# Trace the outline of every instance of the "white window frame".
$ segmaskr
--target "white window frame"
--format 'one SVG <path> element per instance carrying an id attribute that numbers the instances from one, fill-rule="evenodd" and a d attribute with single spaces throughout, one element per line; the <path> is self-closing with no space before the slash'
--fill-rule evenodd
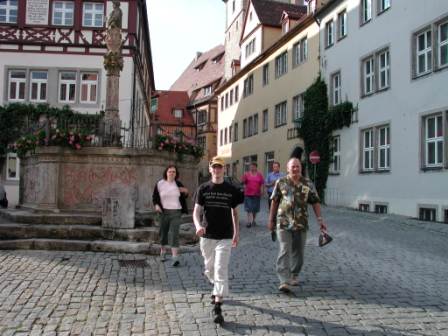
<path id="1" fill-rule="evenodd" d="M 287 113 L 287 102 L 285 101 L 275 105 L 275 128 L 280 127 L 286 124 L 287 122 L 287 117 L 286 119 Z"/>
<path id="2" fill-rule="evenodd" d="M 378 0 L 378 13 L 381 13 L 385 11 L 391 7 L 391 0 Z"/>
<path id="3" fill-rule="evenodd" d="M 26 97 L 26 87 L 27 79 L 26 70 L 18 69 L 10 69 L 8 72 L 8 101 L 13 102 L 20 102 L 25 101 Z M 24 78 L 14 78 L 12 77 L 13 73 L 20 73 L 24 74 Z M 14 85 L 15 87 L 15 93 L 16 93 L 14 97 L 11 96 L 11 86 Z M 23 88 L 23 97 L 20 97 L 20 92 L 22 86 Z"/>
<path id="4" fill-rule="evenodd" d="M 173 110 L 173 115 L 176 119 L 180 119 L 183 118 L 183 109 L 176 108 L 174 109 Z"/>
<path id="5" fill-rule="evenodd" d="M 282 76 L 287 73 L 288 69 L 288 53 L 289 52 L 285 51 L 283 53 L 276 57 L 275 62 L 275 72 L 276 78 L 280 78 Z"/>
<path id="6" fill-rule="evenodd" d="M 253 76 L 251 73 L 244 81 L 244 85 L 243 96 L 246 97 L 252 94 L 253 94 Z"/>
<path id="7" fill-rule="evenodd" d="M 362 25 L 368 22 L 372 19 L 372 0 L 362 0 L 361 9 L 361 25 Z"/>
<path id="8" fill-rule="evenodd" d="M 341 142 L 339 134 L 338 136 L 334 136 L 332 140 L 333 150 L 333 159 L 330 168 L 331 173 L 339 173 L 340 171 L 341 165 L 340 158 L 341 154 L 340 149 Z"/>
<path id="9" fill-rule="evenodd" d="M 269 127 L 269 114 L 268 109 L 264 109 L 262 113 L 262 131 L 264 132 L 268 131 Z"/>
<path id="10" fill-rule="evenodd" d="M 246 58 L 250 57 L 255 51 L 255 42 L 256 38 L 253 38 L 245 47 Z"/>
<path id="11" fill-rule="evenodd" d="M 98 82 L 99 74 L 96 72 L 82 72 L 81 75 L 81 79 L 80 98 L 80 102 L 86 104 L 93 104 L 97 103 L 98 97 Z M 87 100 L 83 99 L 82 94 L 84 85 L 85 86 L 87 86 L 88 98 Z M 84 75 L 96 75 L 96 80 L 84 79 L 83 78 Z M 90 99 L 93 87 L 94 89 L 95 87 L 95 99 L 93 100 Z M 75 96 L 76 98 L 76 94 L 75 92 Z"/>
<path id="12" fill-rule="evenodd" d="M 74 71 L 60 71 L 59 74 L 59 84 L 58 97 L 58 101 L 61 103 L 70 103 L 72 104 L 76 102 L 77 87 L 77 73 Z M 75 74 L 75 79 L 62 79 L 62 77 L 64 73 L 71 73 Z M 73 86 L 75 90 L 73 100 L 68 99 L 70 95 L 70 87 Z M 63 90 L 61 86 L 65 85 L 65 95 L 66 99 L 64 100 L 61 99 L 61 94 Z"/>
<path id="13" fill-rule="evenodd" d="M 334 22 L 335 21 L 331 20 L 327 22 L 325 26 L 326 38 L 326 46 L 327 48 L 332 46 L 334 43 Z"/>
<path id="14" fill-rule="evenodd" d="M 416 55 L 416 76 L 424 75 L 432 71 L 432 31 L 430 27 L 424 31 L 416 35 L 415 39 L 416 51 L 415 49 Z M 424 44 L 423 49 L 418 49 L 420 48 L 419 43 L 419 37 L 424 35 Z M 421 57 L 424 61 L 423 69 L 420 68 L 420 64 L 419 60 Z"/>
<path id="15" fill-rule="evenodd" d="M 294 44 L 293 49 L 293 67 L 295 67 L 303 63 L 307 60 L 308 56 L 307 39 L 307 37 L 306 37 L 301 39 L 301 40 Z"/>
<path id="16" fill-rule="evenodd" d="M 444 133 L 443 114 L 439 112 L 438 114 L 426 116 L 424 118 L 424 150 L 425 152 L 424 157 L 424 161 L 425 167 L 431 168 L 432 167 L 442 167 L 444 160 Z M 434 119 L 434 136 L 432 137 L 429 136 L 429 121 Z M 432 144 L 434 147 L 434 162 L 429 162 L 429 148 Z M 439 158 L 438 151 L 439 144 L 442 148 L 442 157 Z M 441 134 L 437 134 L 438 130 L 439 122 L 440 124 Z"/>
<path id="17" fill-rule="evenodd" d="M 373 132 L 374 132 L 373 128 L 369 128 L 371 129 L 366 129 L 362 131 L 362 170 L 365 171 L 373 171 L 374 169 L 374 161 L 373 163 L 374 155 L 374 145 L 373 141 L 374 139 Z M 367 136 L 368 141 L 366 141 L 366 134 Z M 368 163 L 366 159 L 366 158 L 368 158 Z"/>
<path id="18" fill-rule="evenodd" d="M 378 165 L 378 170 L 389 170 L 390 168 L 390 128 L 389 124 L 384 126 L 378 127 L 377 131 L 378 155 L 377 159 Z M 381 157 L 384 153 L 384 165 L 381 164 Z M 384 136 L 382 136 L 382 130 L 384 130 Z"/>
<path id="19" fill-rule="evenodd" d="M 7 153 L 6 168 L 6 180 L 13 181 L 18 181 L 20 178 L 20 160 L 17 155 L 16 153 Z M 10 164 L 10 159 L 15 159 L 15 165 L 14 170 L 15 168 L 16 175 L 15 177 L 11 177 L 10 172 L 11 169 Z"/>
<path id="20" fill-rule="evenodd" d="M 104 26 L 104 5 L 103 3 L 93 2 L 84 2 L 83 5 L 83 26 L 86 27 L 95 27 L 100 28 Z M 87 14 L 91 15 L 90 21 L 91 21 L 89 25 L 88 20 L 86 17 Z M 91 9 L 87 9 L 88 5 L 93 7 Z M 98 22 L 100 21 L 101 23 Z"/>
<path id="21" fill-rule="evenodd" d="M 74 22 L 74 1 L 62 1 L 58 0 L 53 2 L 52 19 L 52 23 L 53 25 L 62 26 L 73 26 Z M 55 23 L 56 13 L 61 14 L 61 23 Z M 56 8 L 57 4 L 62 4 L 62 8 Z M 70 14 L 72 15 L 67 15 Z"/>
<path id="22" fill-rule="evenodd" d="M 437 63 L 439 68 L 442 68 L 448 66 L 448 33 L 447 31 L 446 39 L 442 41 L 442 26 L 446 25 L 448 31 L 448 20 L 444 22 L 440 23 L 437 28 L 438 32 L 438 61 Z M 441 58 L 443 48 L 446 49 L 446 55 L 447 53 L 446 59 L 446 63 L 442 64 L 442 56 Z"/>
<path id="23" fill-rule="evenodd" d="M 30 80 L 29 97 L 30 101 L 35 102 L 45 102 L 47 101 L 48 91 L 48 71 L 46 70 L 33 70 L 31 71 L 30 72 Z M 33 78 L 33 75 L 37 73 L 43 73 L 47 74 L 45 79 L 41 78 Z M 33 99 L 33 85 L 36 85 L 37 98 Z M 45 96 L 44 98 L 40 97 L 42 96 L 42 90 L 45 90 Z"/>
<path id="24" fill-rule="evenodd" d="M 336 72 L 338 73 L 334 73 L 331 77 L 331 103 L 333 106 L 337 105 L 341 103 L 341 76 L 340 72 Z"/>
<path id="25" fill-rule="evenodd" d="M 0 20 L 0 23 L 13 23 L 11 24 L 17 23 L 18 17 L 18 0 L 8 0 L 0 2 L 0 10 L 4 10 L 5 14 L 4 16 L 5 18 L 4 20 Z M 15 15 L 13 14 L 15 11 Z"/>
<path id="26" fill-rule="evenodd" d="M 212 91 L 212 86 L 210 85 L 208 85 L 204 87 L 203 90 L 203 95 L 206 96 L 207 96 L 211 95 Z"/>
<path id="27" fill-rule="evenodd" d="M 375 91 L 375 70 L 374 57 L 370 56 L 363 61 L 363 85 L 364 83 L 363 94 L 365 95 L 369 95 L 374 93 Z M 369 66 L 370 71 L 368 73 L 368 64 L 370 64 L 370 68 Z M 370 90 L 368 90 L 369 85 L 370 86 Z"/>
<path id="28" fill-rule="evenodd" d="M 386 50 L 381 52 L 377 54 L 378 74 L 378 90 L 381 90 L 386 89 L 390 87 L 390 55 L 389 50 Z M 383 65 L 383 61 L 382 57 L 384 57 L 384 63 Z M 384 84 L 383 81 L 383 74 L 384 76 Z"/>
<path id="29" fill-rule="evenodd" d="M 293 122 L 297 122 L 303 117 L 304 109 L 304 99 L 303 94 L 297 94 L 297 95 L 293 97 L 292 108 L 292 120 Z"/>
<path id="30" fill-rule="evenodd" d="M 348 31 L 347 26 L 347 12 L 345 9 L 338 14 L 338 38 L 339 40 L 347 36 Z"/>

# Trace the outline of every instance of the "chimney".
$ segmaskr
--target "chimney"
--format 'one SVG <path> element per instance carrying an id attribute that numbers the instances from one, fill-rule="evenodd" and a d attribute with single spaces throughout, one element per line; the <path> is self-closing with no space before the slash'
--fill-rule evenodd
<path id="1" fill-rule="evenodd" d="M 202 54 L 202 52 L 198 52 L 200 51 L 196 52 L 196 62 Z"/>

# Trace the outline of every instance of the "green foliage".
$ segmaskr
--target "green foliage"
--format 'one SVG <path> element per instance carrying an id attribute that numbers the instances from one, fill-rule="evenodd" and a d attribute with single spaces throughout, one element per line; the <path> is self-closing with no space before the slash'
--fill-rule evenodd
<path id="1" fill-rule="evenodd" d="M 172 137 L 165 135 L 157 135 L 154 144 L 154 148 L 159 151 L 166 151 L 170 152 L 177 153 L 179 161 L 181 161 L 184 154 L 192 155 L 196 158 L 201 158 L 203 155 L 203 151 L 202 147 L 198 146 L 193 143 L 183 141 L 177 137 Z"/>
<path id="2" fill-rule="evenodd" d="M 353 105 L 349 102 L 345 102 L 333 107 L 329 108 L 328 104 L 327 87 L 326 83 L 319 77 L 306 91 L 304 97 L 304 114 L 300 121 L 297 125 L 299 130 L 299 134 L 304 139 L 306 158 L 314 150 L 318 151 L 320 155 L 320 162 L 316 168 L 316 176 L 313 176 L 315 181 L 316 188 L 323 202 L 324 200 L 324 192 L 328 177 L 328 173 L 332 158 L 332 152 L 331 143 L 333 131 L 350 125 L 353 111 Z M 311 165 L 307 160 L 306 164 L 309 172 L 314 172 Z"/>
<path id="3" fill-rule="evenodd" d="M 0 106 L 0 158 L 4 156 L 9 150 L 17 150 L 19 156 L 24 155 L 27 150 L 34 150 L 36 146 L 57 144 L 71 146 L 69 136 L 65 136 L 67 140 L 58 139 L 61 134 L 69 134 L 70 132 L 78 134 L 90 133 L 90 129 L 82 131 L 69 128 L 74 125 L 79 124 L 91 125 L 99 121 L 102 116 L 101 114 L 91 115 L 76 113 L 67 106 L 60 108 L 51 107 L 46 104 L 37 104 L 39 105 L 17 103 L 13 103 L 5 106 Z M 48 139 L 44 142 L 45 134 L 42 130 L 38 131 L 30 131 L 33 125 L 37 124 L 41 116 L 45 116 L 50 120 L 51 126 L 49 130 L 51 137 L 56 135 L 55 139 Z M 58 128 L 60 135 L 55 134 Z"/>

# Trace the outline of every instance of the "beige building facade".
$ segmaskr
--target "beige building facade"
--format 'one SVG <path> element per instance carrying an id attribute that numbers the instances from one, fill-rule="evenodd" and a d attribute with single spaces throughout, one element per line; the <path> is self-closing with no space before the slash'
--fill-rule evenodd
<path id="1" fill-rule="evenodd" d="M 259 170 L 265 175 L 271 170 L 272 162 L 279 161 L 283 171 L 292 152 L 297 148 L 303 148 L 303 140 L 297 136 L 296 125 L 303 113 L 303 94 L 318 76 L 319 68 L 319 28 L 312 16 L 308 16 L 281 37 L 269 48 L 258 57 L 244 67 L 238 74 L 231 78 L 216 91 L 218 95 L 218 116 L 217 153 L 225 159 L 227 174 L 239 178 L 248 168 L 250 162 L 257 162 Z"/>

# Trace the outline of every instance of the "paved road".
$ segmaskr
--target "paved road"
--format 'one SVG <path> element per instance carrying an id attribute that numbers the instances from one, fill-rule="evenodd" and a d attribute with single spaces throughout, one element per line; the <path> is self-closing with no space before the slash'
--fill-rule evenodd
<path id="1" fill-rule="evenodd" d="M 210 286 L 202 275 L 202 260 L 196 252 L 183 255 L 181 268 L 172 268 L 169 262 L 162 264 L 154 256 L 94 253 L 33 251 L 0 251 L 0 335 L 262 335 L 364 335 L 368 336 L 387 335 L 448 335 L 448 225 L 424 223 L 402 217 L 361 213 L 344 209 L 324 208 L 324 214 L 336 241 L 323 248 L 317 247 L 317 226 L 313 219 L 306 249 L 306 264 L 301 275 L 301 285 L 289 296 L 279 293 L 274 267 L 277 247 L 265 230 L 265 218 L 260 218 L 258 227 L 248 229 L 242 225 L 241 245 L 233 253 L 231 265 L 231 295 L 223 307 L 226 322 L 222 328 L 211 323 L 209 296 Z M 149 266 L 144 268 L 120 267 L 120 259 L 144 259 Z"/>

